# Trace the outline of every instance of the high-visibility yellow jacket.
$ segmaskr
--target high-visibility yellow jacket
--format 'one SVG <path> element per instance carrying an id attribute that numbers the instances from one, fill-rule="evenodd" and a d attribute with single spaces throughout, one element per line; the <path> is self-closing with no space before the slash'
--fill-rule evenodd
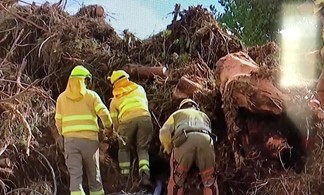
<path id="1" fill-rule="evenodd" d="M 85 138 L 93 140 L 98 140 L 98 132 L 99 128 L 97 118 L 99 116 L 103 124 L 107 128 L 111 128 L 112 122 L 111 117 L 107 108 L 102 101 L 98 94 L 92 90 L 86 89 L 83 79 L 70 79 L 67 88 L 64 92 L 60 94 L 57 100 L 55 120 L 58 131 L 65 137 L 70 137 Z"/>
<path id="2" fill-rule="evenodd" d="M 113 90 L 113 96 L 112 100 L 110 104 L 110 112 L 112 119 L 114 128 L 118 130 L 118 125 L 122 122 L 141 116 L 150 116 L 150 114 L 148 106 L 148 102 L 145 90 L 142 86 L 130 81 L 126 78 L 118 80 L 114 85 Z"/>
<path id="3" fill-rule="evenodd" d="M 184 108 L 186 109 L 182 109 L 178 110 L 171 114 L 164 124 L 160 130 L 159 137 L 162 144 L 166 150 L 171 151 L 172 147 L 172 135 L 177 135 L 178 132 L 185 130 L 205 130 L 211 132 L 211 123 L 209 117 L 203 112 L 199 111 L 194 108 Z"/>

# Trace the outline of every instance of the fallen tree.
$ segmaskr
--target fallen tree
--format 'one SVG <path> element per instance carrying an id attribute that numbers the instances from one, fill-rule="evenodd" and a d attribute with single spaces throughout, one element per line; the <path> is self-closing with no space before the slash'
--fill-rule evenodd
<path id="1" fill-rule="evenodd" d="M 250 113 L 255 114 L 273 115 L 277 116 L 285 113 L 284 102 L 289 101 L 289 97 L 283 93 L 272 84 L 271 75 L 267 75 L 261 72 L 261 70 L 257 65 L 247 54 L 241 52 L 239 53 L 229 54 L 218 61 L 216 65 L 216 72 L 223 103 L 225 116 L 228 129 L 228 136 L 229 140 L 232 144 L 233 151 L 235 156 L 235 161 L 238 167 L 243 163 L 243 157 L 240 151 L 243 146 L 243 153 L 247 153 L 246 147 L 251 147 L 252 143 L 251 142 L 255 140 L 260 141 L 257 135 L 266 136 L 270 136 L 260 140 L 264 140 L 263 147 L 267 150 L 267 153 L 271 153 L 270 157 L 281 157 L 279 153 L 283 150 L 290 149 L 290 147 L 286 140 L 286 138 L 281 135 L 281 132 L 274 133 L 268 132 L 267 133 L 257 125 L 253 127 L 253 123 L 248 123 L 246 128 L 242 127 L 239 111 L 241 109 Z"/>

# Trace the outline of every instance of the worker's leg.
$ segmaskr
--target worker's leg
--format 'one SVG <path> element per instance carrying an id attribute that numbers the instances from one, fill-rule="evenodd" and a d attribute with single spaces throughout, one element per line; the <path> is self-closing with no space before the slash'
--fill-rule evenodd
<path id="1" fill-rule="evenodd" d="M 80 148 L 81 146 L 82 148 L 81 152 L 88 180 L 90 195 L 104 195 L 104 192 L 100 173 L 99 160 L 99 145 L 98 141 L 83 139 L 78 143 Z"/>
<path id="2" fill-rule="evenodd" d="M 171 170 L 170 177 L 168 185 L 168 195 L 183 195 L 184 193 L 184 184 L 186 180 L 188 172 L 193 162 L 195 154 L 195 144 L 189 141 L 188 140 L 179 147 L 173 149 L 170 160 L 170 168 Z"/>
<path id="3" fill-rule="evenodd" d="M 150 184 L 150 175 L 149 156 L 148 151 L 150 142 L 151 142 L 153 130 L 153 125 L 150 117 L 148 116 L 142 116 L 144 117 L 139 117 L 136 119 L 137 125 L 136 146 L 139 162 L 139 173 L 141 177 L 141 184 L 147 186 L 151 185 Z"/>
<path id="4" fill-rule="evenodd" d="M 195 162 L 198 167 L 200 171 L 200 175 L 204 186 L 204 195 L 217 195 L 219 194 L 215 170 L 215 154 L 214 150 L 213 143 L 209 135 L 200 133 L 200 136 L 196 135 L 195 138 L 195 143 L 196 141 L 198 147 L 197 150 L 197 154 L 195 160 Z"/>
<path id="5" fill-rule="evenodd" d="M 138 124 L 136 140 L 137 146 L 136 144 L 139 161 L 139 169 L 140 173 L 143 172 L 147 173 L 149 176 L 149 156 L 148 151 L 150 142 L 151 142 L 153 130 L 153 125 L 150 117 L 146 116 L 144 117 L 139 117 L 137 120 L 137 124 Z"/>
<path id="6" fill-rule="evenodd" d="M 83 173 L 82 168 L 82 157 L 79 149 L 77 144 L 76 144 L 78 140 L 77 138 L 65 138 L 64 140 L 64 144 L 65 162 L 69 172 L 70 178 L 70 187 L 71 195 L 85 195 L 85 194 L 82 187 L 82 177 Z"/>
<path id="7" fill-rule="evenodd" d="M 131 148 L 134 144 L 135 133 L 136 127 L 136 123 L 135 123 L 131 120 L 119 124 L 118 130 L 119 134 L 122 137 L 126 143 L 126 145 L 125 146 L 121 140 L 118 140 L 119 149 L 118 154 L 119 166 L 121 170 L 121 174 L 124 175 L 129 175 L 131 162 L 130 161 L 130 150 Z"/>

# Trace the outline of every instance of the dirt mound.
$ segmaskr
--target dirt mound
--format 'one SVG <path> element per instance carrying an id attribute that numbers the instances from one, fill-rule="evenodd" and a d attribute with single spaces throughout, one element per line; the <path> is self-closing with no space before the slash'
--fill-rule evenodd
<path id="1" fill-rule="evenodd" d="M 319 163 L 306 162 L 307 151 L 302 142 L 305 130 L 316 128 L 308 111 L 304 97 L 309 89 L 280 89 L 276 81 L 279 61 L 278 54 L 279 48 L 273 43 L 247 49 L 246 53 L 241 52 L 243 47 L 237 38 L 229 35 L 219 27 L 213 15 L 200 6 L 181 11 L 178 4 L 175 8 L 173 22 L 164 31 L 144 40 L 140 40 L 128 31 L 124 31 L 123 38 L 119 37 L 111 26 L 103 20 L 104 11 L 97 5 L 83 7 L 76 15 L 70 15 L 63 10 L 59 4 L 53 5 L 46 3 L 40 6 L 9 6 L 0 3 L 0 89 L 0 124 L 5 130 L 0 133 L 1 144 L 0 151 L 0 183 L 7 191 L 24 187 L 42 194 L 53 194 L 55 190 L 64 195 L 68 193 L 68 177 L 62 153 L 58 151 L 54 143 L 55 129 L 53 116 L 55 99 L 65 88 L 68 76 L 73 67 L 78 64 L 84 64 L 93 74 L 93 89 L 98 92 L 108 106 L 111 95 L 111 87 L 106 78 L 114 69 L 121 68 L 130 73 L 131 78 L 143 85 L 146 89 L 155 127 L 152 144 L 150 149 L 152 176 L 153 181 L 161 181 L 166 184 L 168 176 L 168 156 L 160 154 L 160 144 L 158 140 L 158 128 L 176 108 L 181 98 L 192 97 L 210 117 L 212 121 L 213 131 L 219 136 L 219 142 L 214 145 L 217 157 L 218 182 L 222 194 L 270 193 L 269 189 L 282 194 L 282 188 L 275 187 L 280 181 L 286 189 L 296 189 L 295 193 L 305 192 L 309 186 L 321 181 L 318 177 L 302 170 L 304 166 L 313 173 L 321 170 Z M 136 173 L 126 182 L 119 176 L 117 165 L 117 143 L 111 140 L 100 142 L 100 159 L 105 190 L 109 193 L 124 190 L 132 192 L 139 191 Z M 225 72 L 221 74 L 221 61 L 239 51 L 238 59 L 252 65 L 250 69 Z M 310 159 L 322 161 L 321 144 L 315 139 L 310 141 L 316 146 Z M 193 169 L 190 173 L 187 189 L 193 190 L 201 185 L 192 174 L 197 170 Z M 239 167 L 236 153 L 245 159 Z M 314 186 L 312 193 L 321 188 Z M 311 183 L 307 183 L 305 177 L 310 178 Z M 29 157 L 25 156 L 29 148 Z M 299 181 L 300 187 L 295 187 Z M 237 64 L 234 69 L 241 66 Z M 286 96 L 291 99 L 286 101 Z"/>

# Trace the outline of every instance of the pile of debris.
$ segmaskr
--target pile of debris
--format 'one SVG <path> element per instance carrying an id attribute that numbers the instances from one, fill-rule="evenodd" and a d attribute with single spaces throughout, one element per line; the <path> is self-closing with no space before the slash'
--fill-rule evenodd
<path id="1" fill-rule="evenodd" d="M 57 95 L 65 89 L 68 76 L 73 67 L 78 64 L 83 64 L 92 72 L 94 81 L 92 89 L 98 92 L 108 106 L 111 95 L 111 87 L 106 78 L 114 69 L 124 69 L 131 75 L 131 79 L 143 85 L 147 92 L 155 126 L 152 145 L 150 149 L 152 176 L 153 181 L 166 183 L 168 176 L 168 156 L 161 155 L 158 134 L 159 127 L 174 110 L 183 98 L 192 97 L 211 118 L 214 132 L 220 138 L 215 147 L 217 159 L 218 180 L 221 194 L 244 194 L 248 193 L 281 194 L 285 189 L 297 194 L 320 192 L 321 176 L 315 173 L 321 171 L 322 153 L 322 144 L 315 137 L 322 138 L 321 134 L 316 131 L 318 127 L 311 117 L 304 95 L 308 92 L 308 87 L 293 89 L 282 89 L 278 84 L 279 47 L 274 43 L 245 49 L 237 38 L 228 34 L 219 27 L 213 15 L 200 6 L 190 7 L 186 10 L 180 11 L 180 6 L 176 5 L 172 22 L 165 30 L 145 40 L 140 40 L 128 31 L 124 31 L 123 39 L 119 37 L 111 26 L 103 19 L 105 15 L 103 8 L 97 5 L 82 7 L 76 15 L 70 15 L 64 11 L 60 4 L 51 5 L 47 3 L 40 6 L 11 6 L 0 3 L 0 89 L 0 124 L 3 130 L 0 134 L 0 183 L 4 191 L 24 188 L 44 194 L 68 194 L 68 175 L 62 154 L 55 145 L 54 140 L 57 135 L 54 123 L 54 105 Z M 100 145 L 100 157 L 104 186 L 107 192 L 126 191 L 132 192 L 140 190 L 137 185 L 136 176 L 127 183 L 120 179 L 117 166 L 117 143 L 103 141 Z M 187 189 L 193 189 L 200 185 L 196 177 L 189 177 Z M 310 144 L 316 147 L 311 153 Z M 37 165 L 39 170 L 32 169 Z M 306 159 L 318 162 L 312 163 Z"/>
<path id="2" fill-rule="evenodd" d="M 60 166 L 64 166 L 64 161 L 59 160 L 60 157 L 54 143 L 52 132 L 54 127 L 53 118 L 55 111 L 55 101 L 51 98 L 50 93 L 39 86 L 40 80 L 36 80 L 32 81 L 29 76 L 23 73 L 26 66 L 26 61 L 19 65 L 0 59 L 0 79 L 1 83 L 0 88 L 0 124 L 1 128 L 0 137 L 0 163 L 1 193 L 5 192 L 12 193 L 18 190 L 25 185 L 31 190 L 36 190 L 42 194 L 53 194 L 60 185 L 57 185 L 56 176 Z M 47 180 L 44 180 L 44 173 L 49 176 Z M 63 178 L 69 175 L 61 173 Z M 35 169 L 35 165 L 40 165 L 37 169 Z"/>

